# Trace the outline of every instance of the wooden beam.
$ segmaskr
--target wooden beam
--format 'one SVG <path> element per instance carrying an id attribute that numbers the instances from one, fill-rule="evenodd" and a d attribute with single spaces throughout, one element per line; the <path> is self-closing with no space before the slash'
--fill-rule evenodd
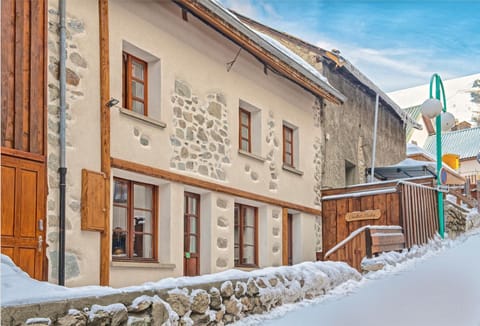
<path id="1" fill-rule="evenodd" d="M 289 250 L 288 231 L 288 208 L 282 208 L 282 265 L 288 265 L 288 254 Z"/>
<path id="2" fill-rule="evenodd" d="M 201 180 L 196 178 L 164 170 L 117 158 L 112 157 L 111 160 L 112 167 L 124 170 L 138 173 L 150 176 L 201 188 L 247 199 L 258 201 L 264 203 L 291 209 L 314 215 L 321 215 L 321 210 L 289 202 L 242 190 L 208 181 Z"/>
<path id="3" fill-rule="evenodd" d="M 173 0 L 183 7 L 187 9 L 199 18 L 242 47 L 263 62 L 271 67 L 286 78 L 296 83 L 315 95 L 322 97 L 336 104 L 342 104 L 342 101 L 332 94 L 314 83 L 299 72 L 267 51 L 238 31 L 234 30 L 227 22 L 221 20 L 213 13 L 209 11 L 196 1 L 190 0 Z"/>
<path id="4" fill-rule="evenodd" d="M 101 233 L 100 248 L 100 285 L 109 285 L 110 277 L 110 249 L 111 245 L 110 230 L 110 173 L 111 169 L 110 152 L 110 109 L 106 104 L 110 98 L 110 81 L 109 77 L 110 73 L 109 64 L 109 39 L 108 6 L 108 0 L 99 0 L 99 28 L 100 72 L 100 107 L 101 145 L 101 170 L 105 175 L 105 222 L 105 228 Z"/>

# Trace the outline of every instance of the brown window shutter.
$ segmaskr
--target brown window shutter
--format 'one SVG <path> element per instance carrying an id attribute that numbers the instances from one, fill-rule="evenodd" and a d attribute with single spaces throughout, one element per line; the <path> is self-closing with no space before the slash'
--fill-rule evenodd
<path id="1" fill-rule="evenodd" d="M 105 206 L 106 202 L 105 193 L 105 184 L 106 180 L 103 173 L 95 172 L 84 169 L 82 171 L 82 187 L 81 210 L 81 229 L 91 231 L 104 231 L 105 227 Z"/>

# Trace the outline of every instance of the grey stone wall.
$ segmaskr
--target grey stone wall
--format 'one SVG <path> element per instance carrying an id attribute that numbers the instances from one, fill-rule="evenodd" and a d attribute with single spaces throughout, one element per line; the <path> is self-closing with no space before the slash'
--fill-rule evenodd
<path id="1" fill-rule="evenodd" d="M 58 66 L 59 60 L 59 18 L 58 11 L 51 7 L 48 11 L 48 104 L 47 124 L 48 156 L 47 164 L 48 186 L 47 209 L 48 232 L 47 236 L 49 265 L 49 275 L 52 280 L 56 279 L 57 275 L 59 204 L 59 176 L 58 172 L 59 164 L 59 74 Z M 75 125 L 76 108 L 74 103 L 85 96 L 83 89 L 83 72 L 88 68 L 88 64 L 83 55 L 77 40 L 85 35 L 85 27 L 82 21 L 67 14 L 66 45 L 67 56 L 66 69 L 66 82 L 67 86 L 66 93 L 67 104 L 66 111 L 66 123 L 67 127 L 66 138 L 67 149 L 75 146 L 68 130 Z M 76 194 L 67 191 L 66 216 L 66 230 L 72 230 L 72 220 L 80 220 L 80 193 Z M 73 252 L 67 250 L 65 260 L 65 276 L 67 280 L 80 274 L 78 261 L 79 257 Z M 71 180 L 70 173 L 67 173 L 67 183 Z"/>
<path id="2" fill-rule="evenodd" d="M 171 98 L 173 114 L 172 131 L 170 138 L 170 143 L 173 149 L 173 153 L 170 162 L 170 167 L 182 171 L 187 171 L 219 180 L 226 181 L 227 177 L 224 166 L 231 163 L 230 151 L 231 147 L 225 97 L 222 93 L 212 93 L 207 95 L 205 101 L 201 101 L 197 96 L 193 94 L 190 86 L 185 81 L 175 80 L 175 91 Z"/>
<path id="3" fill-rule="evenodd" d="M 349 280 L 360 280 L 361 276 L 357 271 L 342 263 L 328 262 L 302 264 L 301 269 L 296 266 L 286 267 L 280 272 L 248 277 L 243 279 L 232 279 L 180 288 L 137 291 L 129 291 L 104 296 L 73 299 L 18 306 L 1 307 L 2 326 L 25 325 L 56 325 L 60 326 L 101 325 L 217 325 L 230 324 L 252 314 L 262 314 L 282 305 L 316 297 L 323 295 L 328 291 Z"/>

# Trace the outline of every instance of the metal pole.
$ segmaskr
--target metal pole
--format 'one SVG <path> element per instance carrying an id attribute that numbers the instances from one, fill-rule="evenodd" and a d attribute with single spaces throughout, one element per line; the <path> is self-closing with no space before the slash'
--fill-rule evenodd
<path id="1" fill-rule="evenodd" d="M 437 185 L 440 186 L 441 184 L 441 179 L 440 172 L 442 168 L 442 146 L 441 113 L 436 118 L 436 142 L 437 164 Z M 444 239 L 444 210 L 443 193 L 437 190 L 438 208 L 439 230 L 440 237 Z M 444 103 L 441 111 L 446 112 L 446 104 L 444 91 L 442 83 L 439 74 L 434 74 L 431 78 L 435 80 L 435 98 L 441 101 L 441 91 L 443 91 L 443 97 Z M 430 87 L 430 97 L 432 94 L 432 88 L 433 84 L 431 80 Z"/>
<path id="2" fill-rule="evenodd" d="M 66 26 L 65 22 L 66 18 L 66 0 L 59 0 L 60 18 L 60 23 L 59 28 L 60 38 L 59 57 L 60 55 L 59 66 L 59 77 L 60 99 L 60 120 L 59 141 L 60 145 L 59 188 L 59 199 L 60 203 L 59 212 L 59 226 L 58 271 L 58 284 L 63 286 L 65 283 L 65 210 L 66 176 L 67 169 L 66 166 L 66 155 L 65 151 L 66 143 L 65 139 L 66 119 Z"/>
<path id="3" fill-rule="evenodd" d="M 378 119 L 379 99 L 379 95 L 378 93 L 376 94 L 375 111 L 374 124 L 373 139 L 372 154 L 372 158 L 371 175 L 370 182 L 374 182 L 375 164 L 376 151 L 377 131 Z"/>

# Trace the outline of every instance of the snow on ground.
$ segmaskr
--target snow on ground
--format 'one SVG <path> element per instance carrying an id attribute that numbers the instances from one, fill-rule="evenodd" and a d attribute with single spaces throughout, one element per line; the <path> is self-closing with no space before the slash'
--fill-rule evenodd
<path id="1" fill-rule="evenodd" d="M 148 290 L 158 290 L 169 289 L 208 283 L 221 282 L 229 280 L 248 279 L 252 277 L 260 277 L 272 275 L 282 275 L 283 277 L 295 279 L 301 277 L 306 284 L 319 285 L 317 280 L 322 280 L 326 284 L 321 284 L 321 288 L 330 289 L 329 284 L 337 285 L 351 278 L 360 278 L 360 274 L 346 264 L 341 262 L 306 262 L 292 266 L 273 267 L 265 268 L 249 272 L 237 270 L 230 270 L 223 272 L 193 277 L 166 278 L 156 282 L 148 282 L 141 285 L 116 289 L 111 287 L 91 286 L 68 288 L 45 282 L 41 282 L 30 278 L 27 274 L 15 265 L 9 257 L 1 254 L 1 306 L 8 306 L 37 303 L 84 297 L 98 296 L 118 293 Z M 303 290 L 308 290 L 309 286 L 305 286 Z"/>
<path id="2" fill-rule="evenodd" d="M 347 325 L 390 326 L 400 325 L 419 326 L 453 326 L 480 325 L 480 230 L 476 229 L 454 240 L 433 240 L 426 246 L 413 248 L 410 252 L 384 254 L 383 260 L 391 263 L 382 270 L 366 274 L 360 282 L 352 281 L 344 283 L 325 296 L 279 307 L 268 314 L 251 316 L 236 323 L 237 326 L 250 325 L 291 325 L 295 324 L 341 326 Z"/>

